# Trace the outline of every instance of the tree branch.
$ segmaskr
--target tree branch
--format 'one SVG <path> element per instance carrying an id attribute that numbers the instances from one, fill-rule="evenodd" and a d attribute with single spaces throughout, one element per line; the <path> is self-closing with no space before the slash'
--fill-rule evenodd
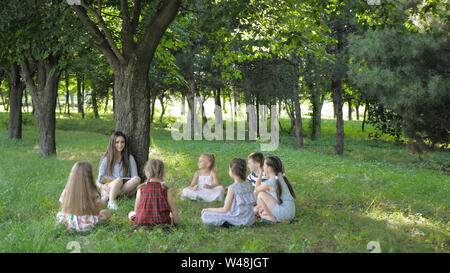
<path id="1" fill-rule="evenodd" d="M 148 23 L 145 34 L 144 35 L 138 46 L 138 54 L 146 59 L 151 60 L 157 46 L 166 30 L 175 17 L 181 5 L 181 0 L 165 0 L 161 7 L 157 10 Z"/>
<path id="2" fill-rule="evenodd" d="M 73 8 L 76 12 L 78 16 L 85 26 L 86 28 L 93 36 L 100 41 L 95 41 L 96 46 L 101 50 L 107 59 L 113 69 L 117 68 L 120 62 L 117 55 L 113 51 L 106 39 L 104 35 L 99 29 L 95 23 L 90 20 L 86 13 L 85 9 L 79 6 L 74 5 Z"/>
<path id="3" fill-rule="evenodd" d="M 122 14 L 123 23 L 130 24 L 130 17 L 128 7 L 128 1 L 126 0 L 120 0 L 120 3 Z"/>
<path id="4" fill-rule="evenodd" d="M 106 25 L 101 15 L 87 5 L 81 0 L 80 3 L 81 7 L 77 5 L 72 6 L 76 10 L 77 14 L 79 14 L 78 10 L 82 10 L 83 7 L 84 9 L 84 14 L 86 14 L 85 18 L 89 20 L 90 23 L 96 26 L 96 24 L 91 21 L 87 15 L 85 11 L 87 10 L 88 11 L 96 17 L 105 35 L 104 36 L 109 45 L 111 50 L 113 51 L 120 63 L 126 63 L 125 59 L 121 53 L 113 39 L 112 35 L 110 31 Z M 98 8 L 101 9 L 101 7 Z"/>
<path id="5" fill-rule="evenodd" d="M 125 55 L 130 55 L 130 54 L 136 47 L 136 45 L 133 38 L 134 34 L 130 20 L 130 16 L 128 6 L 128 1 L 126 0 L 120 0 L 120 3 L 122 15 L 122 24 L 121 35 L 122 45 L 123 51 Z"/>
<path id="6" fill-rule="evenodd" d="M 139 18 L 141 13 L 141 0 L 135 0 L 135 3 L 133 11 L 133 18 L 131 24 L 133 34 L 134 33 L 135 33 L 139 22 Z"/>
<path id="7" fill-rule="evenodd" d="M 27 87 L 30 91 L 31 95 L 35 98 L 38 97 L 37 94 L 37 88 L 33 80 L 33 74 L 30 68 L 30 64 L 29 64 L 28 60 L 24 59 L 20 64 L 22 74 L 22 78 L 23 78 Z"/>

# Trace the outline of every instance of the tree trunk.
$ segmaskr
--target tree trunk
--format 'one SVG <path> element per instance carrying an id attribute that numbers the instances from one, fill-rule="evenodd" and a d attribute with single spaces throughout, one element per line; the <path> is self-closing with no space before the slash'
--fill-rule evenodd
<path id="1" fill-rule="evenodd" d="M 221 89 L 219 88 L 217 88 L 215 92 L 214 90 L 214 94 L 215 104 L 216 105 L 220 107 L 221 107 Z"/>
<path id="2" fill-rule="evenodd" d="M 75 107 L 74 96 L 72 95 L 70 95 L 70 107 L 73 108 Z M 69 85 L 69 84 L 67 81 L 67 89 Z"/>
<path id="3" fill-rule="evenodd" d="M 149 151 L 150 141 L 150 111 L 149 107 L 150 99 L 150 95 L 148 91 L 148 77 L 149 63 L 138 61 L 138 58 L 131 58 L 128 65 L 114 72 L 115 79 L 114 84 L 114 110 L 115 130 L 123 132 L 127 137 L 127 145 L 129 153 L 133 155 L 136 160 L 140 176 L 144 177 L 142 168 L 147 160 Z"/>
<path id="4" fill-rule="evenodd" d="M 352 100 L 350 99 L 348 99 L 348 120 L 352 120 Z"/>
<path id="5" fill-rule="evenodd" d="M 234 119 L 237 123 L 238 117 L 238 110 L 241 103 L 240 98 L 238 91 L 234 88 L 233 87 L 233 92 L 234 108 Z"/>
<path id="6" fill-rule="evenodd" d="M 91 83 L 92 89 L 91 97 L 92 95 L 92 105 L 94 113 L 94 117 L 97 118 L 99 118 L 98 106 L 97 95 L 95 87 L 95 85 L 92 81 Z"/>
<path id="7" fill-rule="evenodd" d="M 26 88 L 24 93 L 25 97 L 25 103 L 26 111 L 28 114 L 29 110 L 28 95 L 27 89 Z"/>
<path id="8" fill-rule="evenodd" d="M 295 111 L 293 109 L 292 103 L 288 103 L 288 102 L 285 98 L 284 102 L 286 111 L 291 121 L 291 126 L 289 130 L 291 131 L 295 126 Z"/>
<path id="9" fill-rule="evenodd" d="M 342 92 L 343 94 L 342 86 L 342 82 L 340 77 L 336 77 L 332 79 L 333 101 L 334 109 L 336 116 L 336 151 L 338 155 L 343 155 L 344 147 L 344 132 L 343 109 L 343 105 Z"/>
<path id="10" fill-rule="evenodd" d="M 188 112 L 188 117 L 190 120 L 190 139 L 194 141 L 195 135 L 195 127 L 196 129 L 195 123 L 197 120 L 196 118 L 197 114 L 195 110 L 196 108 L 195 103 L 195 99 L 196 87 L 195 82 L 193 78 L 189 78 L 188 80 L 189 88 L 188 107 L 189 111 Z"/>
<path id="11" fill-rule="evenodd" d="M 281 96 L 278 100 L 278 109 L 279 125 L 280 131 L 284 131 L 284 130 L 281 123 L 281 113 L 282 105 L 282 101 Z"/>
<path id="12" fill-rule="evenodd" d="M 184 116 L 185 114 L 185 105 L 186 97 L 183 93 L 182 95 L 181 102 L 181 116 Z"/>
<path id="13" fill-rule="evenodd" d="M 250 92 L 248 92 L 245 88 L 244 93 L 244 101 L 246 105 L 246 120 L 248 131 L 249 141 L 255 141 L 257 133 L 256 135 L 257 130 L 256 125 L 256 109 L 254 109 L 252 101 Z M 219 99 L 219 104 L 220 102 L 220 96 L 216 96 L 216 100 Z M 220 89 L 218 89 L 218 92 L 220 92 Z M 217 103 L 216 101 L 216 105 L 218 105 Z"/>
<path id="14" fill-rule="evenodd" d="M 65 76 L 66 92 L 66 101 L 67 109 L 67 113 L 70 117 L 70 102 L 69 85 L 69 73 L 66 72 Z"/>
<path id="15" fill-rule="evenodd" d="M 77 105 L 78 113 L 81 113 L 83 120 L 85 116 L 84 109 L 84 75 L 80 75 L 78 74 L 76 75 L 77 83 Z"/>
<path id="16" fill-rule="evenodd" d="M 362 128 L 362 132 L 364 132 L 366 120 L 366 116 L 369 105 L 367 101 L 366 102 L 364 108 L 363 120 L 361 130 Z"/>
<path id="17" fill-rule="evenodd" d="M 112 96 L 112 100 L 113 106 L 112 104 L 113 115 L 115 118 L 115 113 L 116 99 L 115 100 L 116 95 L 114 90 L 113 89 Z"/>
<path id="18" fill-rule="evenodd" d="M 56 100 L 57 102 L 57 104 L 59 111 L 60 116 L 62 113 L 62 109 L 61 104 L 59 98 L 59 96 L 57 96 Z M 25 101 L 27 104 L 27 95 L 25 91 Z M 28 108 L 28 106 L 26 107 Z M 28 113 L 28 109 L 27 110 Z"/>
<path id="19" fill-rule="evenodd" d="M 9 70 L 11 87 L 9 94 L 10 110 L 9 114 L 8 137 L 10 139 L 22 139 L 22 95 L 25 88 L 25 83 L 21 81 L 20 76 L 20 70 L 19 66 L 14 62 L 10 67 L 10 72 Z"/>
<path id="20" fill-rule="evenodd" d="M 275 96 L 273 95 L 271 95 L 270 100 L 270 105 L 268 105 L 269 110 L 270 114 L 269 113 L 270 117 L 272 117 L 272 105 L 278 106 L 277 105 L 277 100 Z M 279 115 L 278 116 L 279 118 Z"/>
<path id="21" fill-rule="evenodd" d="M 202 118 L 203 126 L 205 126 L 206 123 L 207 125 L 207 119 L 205 111 L 204 102 L 203 98 L 201 101 Z"/>
<path id="22" fill-rule="evenodd" d="M 109 88 L 108 88 L 105 99 L 105 104 L 104 113 L 106 113 L 108 108 L 109 98 Z"/>
<path id="23" fill-rule="evenodd" d="M 295 112 L 295 129 L 296 133 L 297 149 L 302 149 L 304 146 L 302 123 L 301 108 L 299 98 L 299 92 L 300 66 L 299 62 L 296 57 L 295 54 L 291 54 L 294 60 L 294 71 L 295 79 L 293 83 L 293 90 L 292 97 L 294 102 Z"/>
<path id="24" fill-rule="evenodd" d="M 34 102 L 31 94 L 31 99 L 32 113 L 33 117 L 35 115 L 35 111 Z"/>
<path id="25" fill-rule="evenodd" d="M 29 64 L 26 60 L 21 63 L 22 74 L 24 75 L 26 85 L 32 96 L 36 116 L 38 131 L 39 147 L 39 151 L 42 156 L 48 156 L 56 154 L 55 129 L 55 113 L 57 92 L 61 72 L 55 69 L 58 62 L 58 57 L 51 56 L 43 60 L 38 60 L 37 71 L 36 84 L 33 79 Z"/>
<path id="26" fill-rule="evenodd" d="M 260 117 L 259 104 L 260 106 L 259 97 L 259 93 L 257 93 L 256 96 L 256 124 L 257 134 L 257 138 L 260 138 Z"/>
<path id="27" fill-rule="evenodd" d="M 343 155 L 344 147 L 344 132 L 343 109 L 343 96 L 342 77 L 337 70 L 333 72 L 332 79 L 332 83 L 331 83 L 333 99 L 334 111 L 336 118 L 336 151 L 338 155 Z M 335 19 L 334 22 L 333 29 L 336 35 L 337 47 L 333 53 L 338 54 L 342 52 L 343 46 L 344 24 L 343 20 Z"/>
<path id="28" fill-rule="evenodd" d="M 298 92 L 297 95 L 297 96 L 294 97 L 295 113 L 295 126 L 297 145 L 297 149 L 300 149 L 304 147 L 303 135 L 302 124 L 301 109 L 299 99 L 298 97 Z M 297 89 L 297 93 L 298 91 L 298 87 Z"/>
<path id="29" fill-rule="evenodd" d="M 311 97 L 312 111 L 311 130 L 311 140 L 315 140 L 320 137 L 321 133 L 321 114 L 323 103 L 323 96 L 320 95 L 320 91 L 319 88 L 317 88 L 312 92 Z"/>
<path id="30" fill-rule="evenodd" d="M 355 107 L 356 116 L 356 120 L 360 121 L 359 120 L 359 112 L 360 102 L 358 101 Z"/>
<path id="31" fill-rule="evenodd" d="M 167 97 L 165 101 L 164 100 L 164 96 L 165 98 L 164 93 L 163 95 L 159 97 L 160 102 L 161 106 L 161 114 L 159 120 L 161 124 L 162 122 L 162 120 L 166 110 L 167 102 Z"/>
<path id="32" fill-rule="evenodd" d="M 155 91 L 151 93 L 151 106 L 150 121 L 151 125 L 154 121 L 155 105 L 157 97 L 156 95 L 156 91 Z"/>

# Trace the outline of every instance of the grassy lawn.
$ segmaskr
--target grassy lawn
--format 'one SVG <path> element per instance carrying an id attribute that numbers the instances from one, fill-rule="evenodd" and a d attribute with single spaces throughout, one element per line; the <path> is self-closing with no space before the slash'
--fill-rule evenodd
<path id="1" fill-rule="evenodd" d="M 133 209 L 134 199 L 123 198 L 118 199 L 119 208 L 108 222 L 87 233 L 75 233 L 55 226 L 55 217 L 59 209 L 58 199 L 66 183 L 70 171 L 75 161 L 88 160 L 97 169 L 114 127 L 111 115 L 102 116 L 100 120 L 58 117 L 56 128 L 57 156 L 42 159 L 37 152 L 37 131 L 33 117 L 24 113 L 23 140 L 10 142 L 7 137 L 7 113 L 0 113 L 0 252 L 70 252 L 66 248 L 69 241 L 78 241 L 82 252 L 369 252 L 366 248 L 369 241 L 378 241 L 382 252 L 449 252 L 450 234 L 449 214 L 450 194 L 450 151 L 424 152 L 423 162 L 408 154 L 404 146 L 396 144 L 388 136 L 373 141 L 366 136 L 374 129 L 369 126 L 361 133 L 361 121 L 345 121 L 345 155 L 341 157 L 334 155 L 335 120 L 323 120 L 322 137 L 314 142 L 309 139 L 308 119 L 304 119 L 305 133 L 305 150 L 295 150 L 295 132 L 282 132 L 279 149 L 263 154 L 279 156 L 285 165 L 286 173 L 296 192 L 296 223 L 276 225 L 257 223 L 251 227 L 212 227 L 204 225 L 200 218 L 201 208 L 218 207 L 223 203 L 205 203 L 180 199 L 181 190 L 190 183 L 199 155 L 204 152 L 216 153 L 219 179 L 222 185 L 227 186 L 232 182 L 228 175 L 228 165 L 233 157 L 247 158 L 247 154 L 260 149 L 259 143 L 246 141 L 174 141 L 164 124 L 152 124 L 150 158 L 159 158 L 166 164 L 166 180 L 174 194 L 181 220 L 178 228 L 149 230 L 132 226 L 127 219 L 128 212 Z M 284 129 L 289 127 L 290 120 L 282 120 Z"/>

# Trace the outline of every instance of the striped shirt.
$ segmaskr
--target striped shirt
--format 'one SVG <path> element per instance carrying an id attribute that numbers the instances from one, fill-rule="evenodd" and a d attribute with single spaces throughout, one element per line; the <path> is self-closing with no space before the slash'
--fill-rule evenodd
<path id="1" fill-rule="evenodd" d="M 258 176 L 253 172 L 252 173 L 248 175 L 247 179 L 251 182 L 252 182 L 253 187 L 255 187 L 255 184 L 257 180 Z M 262 178 L 261 182 L 263 182 L 267 180 L 266 176 L 265 178 L 265 174 L 264 171 L 262 174 Z"/>

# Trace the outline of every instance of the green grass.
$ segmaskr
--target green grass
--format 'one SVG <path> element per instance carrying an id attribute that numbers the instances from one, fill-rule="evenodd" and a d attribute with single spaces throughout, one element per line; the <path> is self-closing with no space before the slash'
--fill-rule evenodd
<path id="1" fill-rule="evenodd" d="M 66 247 L 69 242 L 78 241 L 82 252 L 369 252 L 366 248 L 369 241 L 379 241 L 382 252 L 447 252 L 450 241 L 449 208 L 450 200 L 449 177 L 449 151 L 425 152 L 423 162 L 408 154 L 404 146 L 396 144 L 388 137 L 370 141 L 366 135 L 374 130 L 369 126 L 362 134 L 359 121 L 345 121 L 345 155 L 341 157 L 334 155 L 335 121 L 323 120 L 322 137 L 314 142 L 309 139 L 308 119 L 304 119 L 305 139 L 305 150 L 295 150 L 295 133 L 282 132 L 280 146 L 276 151 L 263 153 L 277 155 L 284 161 L 287 175 L 296 192 L 296 223 L 275 225 L 258 223 L 251 227 L 213 227 L 204 225 L 200 218 L 201 208 L 218 207 L 223 203 L 205 203 L 180 199 L 181 190 L 190 183 L 199 155 L 204 152 L 214 152 L 217 156 L 219 182 L 226 187 L 232 182 L 228 175 L 228 164 L 233 157 L 247 158 L 249 153 L 260 149 L 259 143 L 246 141 L 174 141 L 165 126 L 174 121 L 166 119 L 164 124 L 152 124 L 150 158 L 163 159 L 167 169 L 166 180 L 173 191 L 181 219 L 180 225 L 176 228 L 152 230 L 131 226 L 126 214 L 133 209 L 134 199 L 122 198 L 118 200 L 119 208 L 108 222 L 87 233 L 73 233 L 55 225 L 55 217 L 59 209 L 58 198 L 64 187 L 71 168 L 76 161 L 88 160 L 97 170 L 100 158 L 105 151 L 114 125 L 111 115 L 101 116 L 100 120 L 90 119 L 82 120 L 74 114 L 71 118 L 58 116 L 56 127 L 57 156 L 42 158 L 37 151 L 37 131 L 33 117 L 25 114 L 22 141 L 7 140 L 7 113 L 0 113 L 0 252 L 70 252 Z M 283 128 L 288 128 L 290 120 L 282 120 Z"/>

